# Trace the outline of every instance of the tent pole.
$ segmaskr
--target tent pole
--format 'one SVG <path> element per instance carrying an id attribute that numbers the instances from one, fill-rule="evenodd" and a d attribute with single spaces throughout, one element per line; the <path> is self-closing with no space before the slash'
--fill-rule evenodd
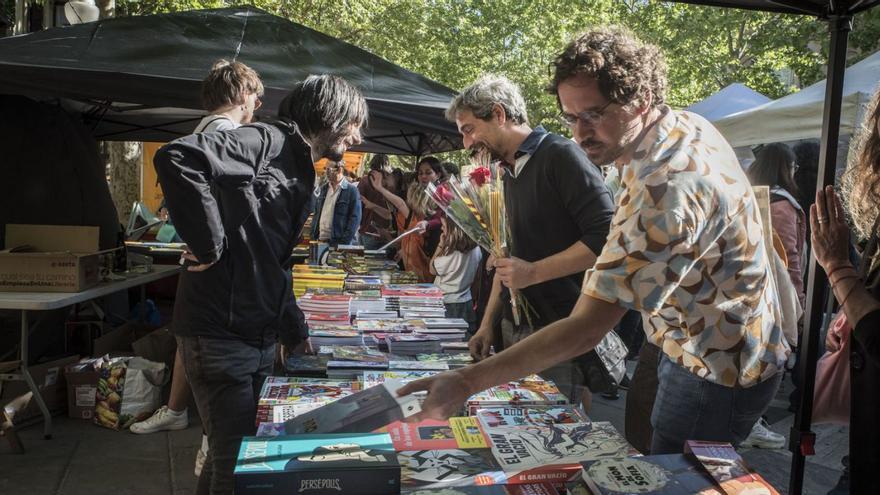
<path id="1" fill-rule="evenodd" d="M 789 447 L 793 455 L 790 475 L 789 494 L 796 495 L 802 494 L 805 463 L 805 456 L 814 454 L 815 434 L 811 430 L 811 426 L 816 367 L 820 342 L 820 335 L 823 318 L 823 299 L 826 292 L 827 280 L 826 273 L 817 265 L 815 257 L 810 257 L 805 325 L 799 346 L 798 366 L 801 373 L 802 384 L 800 405 L 790 432 Z M 848 37 L 852 27 L 852 16 L 847 14 L 840 15 L 832 14 L 829 18 L 830 42 L 819 164 L 817 175 L 817 190 L 824 190 L 825 186 L 835 184 L 836 166 L 841 108 Z"/>

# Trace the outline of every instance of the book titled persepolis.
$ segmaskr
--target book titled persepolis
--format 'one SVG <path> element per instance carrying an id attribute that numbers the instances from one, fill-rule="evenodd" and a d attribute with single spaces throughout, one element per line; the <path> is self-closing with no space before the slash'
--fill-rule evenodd
<path id="1" fill-rule="evenodd" d="M 242 441 L 234 471 L 235 491 L 236 495 L 286 495 L 291 494 L 324 495 L 343 493 L 353 495 L 387 495 L 400 493 L 400 466 L 388 434 L 358 433 L 354 434 L 332 434 L 281 436 L 263 438 L 246 436 Z"/>

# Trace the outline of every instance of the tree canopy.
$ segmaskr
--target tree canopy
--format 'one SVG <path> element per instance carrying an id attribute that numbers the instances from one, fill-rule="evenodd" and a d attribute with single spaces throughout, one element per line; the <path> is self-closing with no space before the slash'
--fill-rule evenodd
<path id="1" fill-rule="evenodd" d="M 625 26 L 642 38 L 663 48 L 669 67 L 669 103 L 677 108 L 687 106 L 734 82 L 741 82 L 775 99 L 823 78 L 828 39 L 826 25 L 809 17 L 716 8 L 646 0 L 484 0 L 252 0 L 255 6 L 360 46 L 395 63 L 459 90 L 486 71 L 503 74 L 520 84 L 529 106 L 530 120 L 559 130 L 554 117 L 557 111 L 554 99 L 543 90 L 549 79 L 548 65 L 568 40 L 577 33 L 595 26 L 614 25 Z M 224 0 L 117 0 L 117 15 L 133 15 L 228 6 Z M 851 64 L 880 48 L 880 8 L 857 15 L 851 41 Z"/>

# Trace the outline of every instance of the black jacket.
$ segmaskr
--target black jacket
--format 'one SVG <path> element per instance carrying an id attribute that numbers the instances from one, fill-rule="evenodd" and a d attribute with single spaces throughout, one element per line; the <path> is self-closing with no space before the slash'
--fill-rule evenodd
<path id="1" fill-rule="evenodd" d="M 220 132 L 196 134 L 176 140 L 158 150 L 154 163 L 170 210 L 174 212 L 175 228 L 200 263 L 216 263 L 204 272 L 183 272 L 180 278 L 171 328 L 176 335 L 236 339 L 260 347 L 273 343 L 279 338 L 284 345 L 294 346 L 307 337 L 307 328 L 292 292 L 291 254 L 312 206 L 315 178 L 310 149 L 294 124 L 268 124 L 260 123 Z"/>
<path id="2" fill-rule="evenodd" d="M 866 493 L 880 493 L 880 479 L 877 475 L 880 470 L 880 425 L 877 420 L 880 416 L 880 310 L 866 314 L 859 322 L 851 322 L 853 326 L 850 361 L 851 373 L 850 463 L 851 480 L 850 493 L 857 494 Z M 878 240 L 875 236 L 869 243 L 863 255 L 860 271 L 868 289 L 874 297 L 880 299 L 880 270 L 870 271 L 871 260 L 878 251 Z"/>

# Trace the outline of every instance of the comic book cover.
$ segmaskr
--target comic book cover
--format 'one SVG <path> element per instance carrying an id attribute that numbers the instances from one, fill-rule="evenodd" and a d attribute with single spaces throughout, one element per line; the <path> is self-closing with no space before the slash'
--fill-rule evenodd
<path id="1" fill-rule="evenodd" d="M 489 449 L 444 449 L 440 450 L 422 450 L 397 452 L 401 468 L 401 493 L 411 494 L 420 489 L 504 484 L 506 477 Z"/>
<path id="2" fill-rule="evenodd" d="M 366 346 L 334 346 L 332 350 L 332 355 L 334 360 L 347 360 L 356 361 L 379 362 L 387 362 L 388 358 L 387 354 L 381 352 L 374 348 Z"/>
<path id="3" fill-rule="evenodd" d="M 723 492 L 729 495 L 739 494 L 762 495 L 778 495 L 777 491 L 765 480 L 758 474 L 750 470 L 743 459 L 729 443 L 724 443 L 689 440 L 685 446 L 685 453 L 693 454 L 698 462 L 706 471 L 721 487 Z"/>
<path id="4" fill-rule="evenodd" d="M 439 371 L 444 371 L 449 370 L 449 366 L 446 362 L 436 361 L 393 360 L 388 363 L 389 370 L 398 370 L 403 371 L 416 370 Z"/>
<path id="5" fill-rule="evenodd" d="M 664 495 L 721 495 L 714 481 L 692 456 L 680 454 L 669 454 L 627 458 L 609 458 L 586 461 L 582 463 L 584 472 L 583 481 L 593 495 L 621 495 L 634 493 Z"/>
<path id="6" fill-rule="evenodd" d="M 264 437 L 245 437 L 242 441 L 234 471 L 235 494 L 288 495 L 294 493 L 303 493 L 323 495 L 343 493 L 361 495 L 388 495 L 400 493 L 400 466 L 388 434 L 360 433 L 334 434 Z"/>
<path id="7" fill-rule="evenodd" d="M 436 371 L 415 370 L 407 371 L 398 371 L 390 370 L 385 372 L 365 371 L 360 384 L 364 389 L 378 385 L 389 379 L 400 380 L 403 384 L 416 380 L 437 374 Z"/>
<path id="8" fill-rule="evenodd" d="M 551 482 L 558 487 L 563 487 L 565 483 L 575 480 L 580 474 L 580 462 L 586 460 L 623 457 L 636 452 L 609 422 L 563 424 L 508 426 L 484 429 L 497 462 L 507 474 L 508 483 Z"/>
<path id="9" fill-rule="evenodd" d="M 395 449 L 399 451 L 483 448 L 490 447 L 478 422 L 472 417 L 451 417 L 448 421 L 424 420 L 417 423 L 407 423 L 399 422 L 393 423 L 386 428 L 391 436 Z"/>
<path id="10" fill-rule="evenodd" d="M 511 407 L 495 407 L 483 408 L 476 410 L 475 415 L 484 427 L 492 428 L 500 426 L 517 426 L 527 424 L 563 424 L 588 422 L 589 420 L 579 409 L 569 405 L 562 406 L 533 406 Z"/>
<path id="11" fill-rule="evenodd" d="M 334 401 L 354 393 L 359 387 L 356 381 L 338 381 L 326 379 L 295 377 L 268 377 L 261 388 L 259 403 L 268 405 L 297 404 Z"/>
<path id="12" fill-rule="evenodd" d="M 528 377 L 490 388 L 474 395 L 469 399 L 467 403 L 471 416 L 480 408 L 502 406 L 557 405 L 568 405 L 568 400 L 551 381 L 544 380 L 536 375 Z"/>

